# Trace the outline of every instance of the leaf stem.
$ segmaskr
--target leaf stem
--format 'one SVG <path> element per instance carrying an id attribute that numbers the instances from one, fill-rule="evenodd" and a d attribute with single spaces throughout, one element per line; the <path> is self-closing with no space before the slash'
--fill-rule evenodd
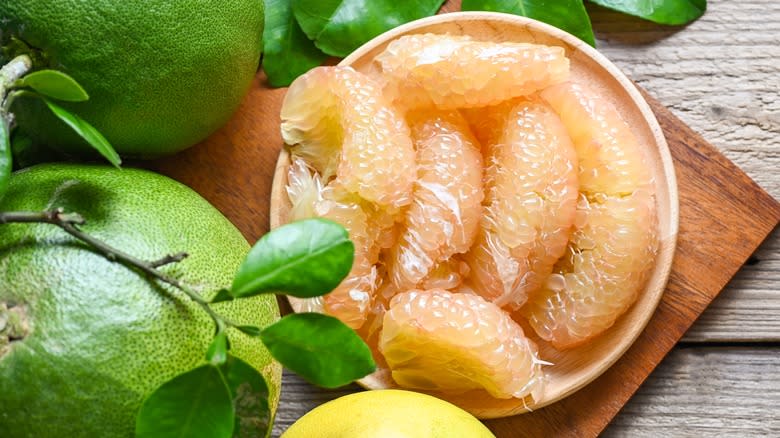
<path id="1" fill-rule="evenodd" d="M 29 72 L 32 68 L 32 59 L 27 55 L 19 55 L 0 68 L 0 116 L 6 117 L 10 110 L 10 104 L 13 99 L 8 99 L 7 92 L 17 80 Z"/>
<path id="2" fill-rule="evenodd" d="M 17 223 L 39 223 L 50 224 L 58 227 L 77 239 L 87 244 L 110 261 L 118 262 L 137 269 L 149 276 L 178 289 L 185 293 L 189 298 L 201 306 L 204 310 L 214 321 L 218 332 L 226 328 L 237 326 L 237 324 L 215 312 L 211 307 L 208 301 L 197 292 L 178 280 L 158 270 L 159 267 L 184 260 L 189 255 L 183 252 L 169 255 L 151 262 L 146 262 L 115 248 L 100 240 L 80 230 L 79 226 L 86 224 L 85 220 L 79 213 L 65 213 L 63 209 L 57 209 L 40 212 L 0 212 L 0 224 Z"/>

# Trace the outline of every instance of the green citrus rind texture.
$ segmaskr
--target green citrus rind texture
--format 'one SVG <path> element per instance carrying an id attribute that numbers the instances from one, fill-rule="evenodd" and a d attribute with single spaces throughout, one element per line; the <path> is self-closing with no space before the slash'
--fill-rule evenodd
<path id="1" fill-rule="evenodd" d="M 170 154 L 195 144 L 224 124 L 236 109 L 246 93 L 257 70 L 261 53 L 264 18 L 264 0 L 209 0 L 187 1 L 145 0 L 3 0 L 0 4 L 0 44 L 17 47 L 0 57 L 5 62 L 19 52 L 17 45 L 11 43 L 12 36 L 40 52 L 38 68 L 54 68 L 73 76 L 91 96 L 89 102 L 75 103 L 63 102 L 63 106 L 79 115 L 105 135 L 122 156 L 138 158 L 148 158 Z M 70 153 L 83 154 L 88 152 L 86 144 L 61 122 L 37 99 L 24 98 L 17 101 L 13 108 L 22 131 L 38 143 L 53 146 Z"/>
<path id="2" fill-rule="evenodd" d="M 204 357 L 215 327 L 209 317 L 182 292 L 154 284 L 142 274 L 100 256 L 55 226 L 44 224 L 0 224 L 0 305 L 12 306 L 28 323 L 25 337 L 0 345 L 0 437 L 132 437 L 136 414 L 146 396 L 171 377 L 205 363 Z M 59 207 L 82 214 L 88 222 L 81 229 L 115 247 L 144 260 L 155 260 L 165 255 L 182 251 L 190 253 L 184 261 L 160 268 L 209 297 L 221 287 L 227 287 L 250 247 L 236 228 L 212 206 L 192 190 L 168 178 L 150 172 L 131 169 L 118 170 L 101 166 L 43 165 L 14 173 L 8 194 L 0 205 L 0 211 L 37 211 Z M 274 410 L 278 402 L 281 369 L 257 338 L 251 338 L 232 329 L 229 333 L 233 353 L 264 373 L 271 391 L 271 405 Z M 238 323 L 265 326 L 280 318 L 275 297 L 262 296 L 214 305 L 218 312 Z"/>

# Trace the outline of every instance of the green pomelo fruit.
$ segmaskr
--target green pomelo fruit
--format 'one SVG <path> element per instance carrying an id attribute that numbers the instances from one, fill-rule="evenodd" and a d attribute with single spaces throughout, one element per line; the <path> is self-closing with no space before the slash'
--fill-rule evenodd
<path id="1" fill-rule="evenodd" d="M 205 363 L 205 354 L 214 332 L 214 324 L 202 308 L 177 289 L 159 285 L 133 269 L 108 260 L 56 227 L 48 224 L 0 224 L 0 437 L 133 437 L 135 417 L 146 397 L 166 380 Z M 218 211 L 192 190 L 166 177 L 140 170 L 76 165 L 42 165 L 14 173 L 8 193 L 0 205 L 0 211 L 39 211 L 57 208 L 80 213 L 88 221 L 81 229 L 93 236 L 140 259 L 150 261 L 182 250 L 190 254 L 184 261 L 159 268 L 210 298 L 219 288 L 228 286 L 250 247 L 237 229 Z M 278 402 L 281 369 L 259 340 L 229 328 L 231 352 L 263 373 L 271 392 L 270 404 L 274 411 Z M 267 295 L 214 305 L 215 310 L 237 323 L 264 327 L 278 319 L 279 311 L 274 297 Z"/>
<path id="2" fill-rule="evenodd" d="M 0 2 L 0 43 L 7 48 L 0 61 L 7 62 L 25 49 L 12 39 L 21 40 L 36 51 L 34 69 L 51 68 L 63 71 L 76 79 L 91 96 L 88 102 L 62 104 L 95 126 L 123 156 L 145 158 L 170 154 L 195 144 L 224 124 L 235 110 L 246 93 L 259 64 L 264 20 L 264 0 L 206 0 L 188 1 L 142 0 L 4 0 Z M 68 152 L 83 155 L 89 147 L 52 114 L 38 99 L 24 98 L 17 101 L 13 108 L 22 131 L 37 143 L 51 145 Z"/>

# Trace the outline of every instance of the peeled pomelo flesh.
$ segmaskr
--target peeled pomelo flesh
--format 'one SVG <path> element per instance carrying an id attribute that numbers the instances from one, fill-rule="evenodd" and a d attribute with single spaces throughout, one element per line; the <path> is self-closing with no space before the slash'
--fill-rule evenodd
<path id="1" fill-rule="evenodd" d="M 474 108 L 497 104 L 510 98 L 527 95 L 552 85 L 566 81 L 569 75 L 569 61 L 561 47 L 509 42 L 500 43 L 476 41 L 467 36 L 419 34 L 403 36 L 390 43 L 385 50 L 374 59 L 383 80 L 385 92 L 395 102 L 408 109 L 431 106 L 443 109 Z"/>
<path id="2" fill-rule="evenodd" d="M 412 201 L 405 213 L 400 234 L 386 259 L 390 280 L 398 290 L 414 289 L 433 269 L 436 265 L 453 255 L 467 251 L 474 239 L 480 221 L 482 196 L 482 156 L 466 122 L 458 112 L 427 111 L 410 113 L 408 117 L 417 154 L 417 175 L 412 196 Z"/>
<path id="3" fill-rule="evenodd" d="M 473 290 L 500 307 L 518 308 L 524 304 L 530 295 L 537 291 L 550 274 L 555 263 L 564 254 L 574 221 L 578 193 L 577 160 L 574 148 L 562 122 L 547 104 L 536 98 L 513 100 L 497 106 L 471 111 L 470 119 L 489 161 L 485 176 L 486 192 L 484 215 L 476 243 L 464 257 L 471 270 L 469 284 Z"/>
<path id="4" fill-rule="evenodd" d="M 543 375 L 535 344 L 525 336 L 520 326 L 498 307 L 477 295 L 451 293 L 440 288 L 426 291 L 414 290 L 398 294 L 391 301 L 389 310 L 385 313 L 379 347 L 392 373 L 392 377 L 401 387 L 432 391 L 459 393 L 475 389 L 485 390 L 494 397 L 503 399 L 512 398 L 537 397 L 542 389 Z"/>
<path id="5" fill-rule="evenodd" d="M 560 349 L 575 347 L 598 335 L 614 324 L 615 320 L 631 306 L 644 286 L 653 267 L 658 245 L 656 204 L 649 167 L 630 128 L 612 104 L 580 85 L 566 84 L 545 90 L 542 95 L 561 117 L 574 142 L 579 159 L 580 194 L 575 221 L 575 229 L 565 255 L 559 262 L 542 290 L 521 310 L 539 336 Z"/>
<path id="6" fill-rule="evenodd" d="M 322 176 L 324 183 L 328 183 L 334 176 L 340 186 L 368 201 L 390 210 L 397 209 L 409 203 L 415 175 L 415 155 L 408 127 L 403 118 L 384 97 L 380 87 L 370 78 L 349 67 L 317 67 L 294 81 L 286 94 L 281 111 L 281 130 L 284 141 L 291 146 L 291 156 L 302 158 Z"/>
<path id="7" fill-rule="evenodd" d="M 376 270 L 374 266 L 378 258 L 378 250 L 376 243 L 379 230 L 360 203 L 360 199 L 345 193 L 330 185 L 323 187 L 318 175 L 312 174 L 304 161 L 300 159 L 295 159 L 289 169 L 287 191 L 292 205 L 290 220 L 298 220 L 310 217 L 320 217 L 332 220 L 344 226 L 354 244 L 355 249 L 353 266 L 346 278 L 330 293 L 324 296 L 311 299 L 305 303 L 307 310 L 320 311 L 333 315 L 352 328 L 358 328 L 363 325 L 371 306 L 376 287 Z"/>

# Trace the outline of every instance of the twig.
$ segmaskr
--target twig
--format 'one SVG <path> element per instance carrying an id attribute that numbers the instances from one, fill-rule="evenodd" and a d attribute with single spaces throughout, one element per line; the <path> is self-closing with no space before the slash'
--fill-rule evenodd
<path id="1" fill-rule="evenodd" d="M 167 255 L 162 258 L 155 261 L 149 262 L 149 265 L 154 268 L 158 268 L 172 263 L 177 263 L 182 261 L 188 257 L 188 253 L 184 252 L 179 252 L 179 253 Z"/>
<path id="2" fill-rule="evenodd" d="M 236 324 L 215 312 L 201 295 L 181 282 L 161 272 L 157 268 L 171 263 L 178 262 L 187 257 L 186 253 L 178 253 L 166 256 L 156 261 L 146 262 L 113 247 L 87 234 L 78 228 L 85 223 L 84 217 L 76 213 L 66 213 L 61 209 L 57 209 L 40 212 L 0 212 L 0 224 L 17 223 L 43 223 L 55 225 L 77 239 L 87 244 L 109 260 L 118 262 L 137 269 L 151 277 L 176 288 L 185 293 L 190 299 L 199 304 L 214 321 L 219 332 Z"/>

